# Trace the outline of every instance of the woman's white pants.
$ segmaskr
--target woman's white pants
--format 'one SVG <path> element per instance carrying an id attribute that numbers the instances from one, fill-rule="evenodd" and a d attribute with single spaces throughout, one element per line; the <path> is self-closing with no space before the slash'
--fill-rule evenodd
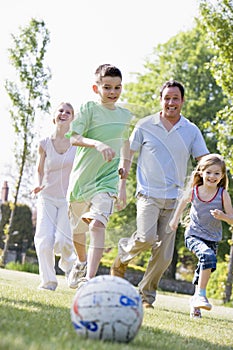
<path id="1" fill-rule="evenodd" d="M 68 205 L 66 199 L 59 199 L 47 196 L 40 195 L 38 198 L 37 209 L 37 218 L 36 231 L 34 241 L 39 264 L 39 270 L 41 282 L 40 286 L 45 288 L 54 286 L 54 290 L 57 285 L 57 281 L 55 267 L 55 255 L 60 255 L 58 267 L 66 273 L 70 271 L 76 258 L 74 250 L 68 214 Z"/>

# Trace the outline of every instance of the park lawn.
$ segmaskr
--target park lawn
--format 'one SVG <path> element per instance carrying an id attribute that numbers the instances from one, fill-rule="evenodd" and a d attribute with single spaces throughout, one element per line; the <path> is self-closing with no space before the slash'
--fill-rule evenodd
<path id="1" fill-rule="evenodd" d="M 58 276 L 59 285 L 55 292 L 37 290 L 39 279 L 38 275 L 30 273 L 0 269 L 0 350 L 7 350 L 112 350 L 116 349 L 125 350 L 157 350 L 181 350 L 185 349 L 198 350 L 222 350 L 233 349 L 233 338 L 232 334 L 233 324 L 233 308 L 222 307 L 217 301 L 213 300 L 213 310 L 209 312 L 204 310 L 202 319 L 191 320 L 189 316 L 189 296 L 158 292 L 155 310 L 145 309 L 143 323 L 135 339 L 127 344 L 96 341 L 80 338 L 75 332 L 70 320 L 70 307 L 76 290 L 68 289 L 64 276 Z"/>

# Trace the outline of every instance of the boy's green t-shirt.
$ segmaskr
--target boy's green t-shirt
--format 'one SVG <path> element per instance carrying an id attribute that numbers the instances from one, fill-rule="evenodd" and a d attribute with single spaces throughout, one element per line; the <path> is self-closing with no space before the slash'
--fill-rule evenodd
<path id="1" fill-rule="evenodd" d="M 116 153 L 115 158 L 109 162 L 104 161 L 101 153 L 94 148 L 82 147 L 78 146 L 70 177 L 68 192 L 68 201 L 81 201 L 89 200 L 96 194 L 102 192 L 109 192 L 115 194 L 118 192 L 118 184 L 119 178 L 118 173 L 118 169 L 120 158 L 120 151 L 124 141 L 129 139 L 129 127 L 132 116 L 129 110 L 116 106 L 116 110 L 110 110 L 95 102 L 88 102 L 80 107 L 80 111 L 77 116 L 71 124 L 70 130 L 66 135 L 69 139 L 74 132 L 85 137 L 101 141 L 113 148 Z"/>

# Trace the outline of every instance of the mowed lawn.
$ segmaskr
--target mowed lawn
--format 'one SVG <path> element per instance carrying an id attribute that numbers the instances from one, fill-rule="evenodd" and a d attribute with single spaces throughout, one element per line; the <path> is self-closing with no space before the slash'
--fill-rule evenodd
<path id="1" fill-rule="evenodd" d="M 233 308 L 222 307 L 219 301 L 211 300 L 214 308 L 209 312 L 204 310 L 202 319 L 191 320 L 189 316 L 189 300 L 190 296 L 159 292 L 154 310 L 145 310 L 143 323 L 136 337 L 129 344 L 105 342 L 80 338 L 75 332 L 70 320 L 70 309 L 76 290 L 68 289 L 64 276 L 58 276 L 59 286 L 55 292 L 37 290 L 39 279 L 38 275 L 22 272 L 0 269 L 0 350 L 7 350 L 110 350 L 114 349 L 125 350 L 129 349 L 140 350 L 180 350 L 184 349 L 197 350 L 220 350 L 233 349 Z"/>

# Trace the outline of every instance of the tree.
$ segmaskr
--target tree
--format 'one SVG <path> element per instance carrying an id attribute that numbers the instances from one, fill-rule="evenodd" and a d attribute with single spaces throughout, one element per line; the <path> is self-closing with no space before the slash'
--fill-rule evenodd
<path id="1" fill-rule="evenodd" d="M 220 108 L 213 122 L 208 124 L 214 134 L 215 133 L 217 137 L 217 147 L 221 154 L 224 156 L 230 172 L 233 176 L 233 105 L 232 107 L 233 95 L 232 85 L 233 77 L 233 34 L 233 0 L 217 0 L 214 4 L 210 1 L 201 1 L 200 9 L 201 11 L 201 22 L 208 39 L 207 42 L 212 47 L 214 47 L 215 53 L 210 62 L 209 67 L 218 84 L 226 94 L 228 100 L 224 108 Z M 230 247 L 230 255 L 228 273 L 224 301 L 226 302 L 230 301 L 233 281 L 233 231 L 232 233 L 232 237 L 229 241 Z"/>
<path id="2" fill-rule="evenodd" d="M 12 225 L 19 194 L 20 188 L 25 170 L 28 164 L 31 164 L 33 157 L 33 152 L 32 147 L 35 133 L 34 129 L 35 117 L 37 111 L 48 112 L 50 105 L 48 91 L 48 82 L 51 77 L 49 68 L 44 68 L 43 64 L 45 57 L 47 46 L 49 42 L 49 32 L 45 25 L 44 21 L 38 21 L 35 19 L 31 19 L 29 25 L 24 28 L 20 27 L 20 32 L 18 36 L 12 34 L 13 43 L 13 47 L 9 49 L 10 61 L 14 67 L 17 73 L 18 85 L 13 81 L 7 80 L 5 86 L 7 92 L 12 102 L 12 107 L 10 110 L 10 114 L 16 138 L 15 145 L 15 155 L 18 177 L 16 181 L 15 189 L 14 200 L 11 206 L 11 213 L 9 222 L 5 227 L 5 232 L 6 236 L 2 260 L 4 266 L 8 247 L 9 239 L 12 232 Z"/>

